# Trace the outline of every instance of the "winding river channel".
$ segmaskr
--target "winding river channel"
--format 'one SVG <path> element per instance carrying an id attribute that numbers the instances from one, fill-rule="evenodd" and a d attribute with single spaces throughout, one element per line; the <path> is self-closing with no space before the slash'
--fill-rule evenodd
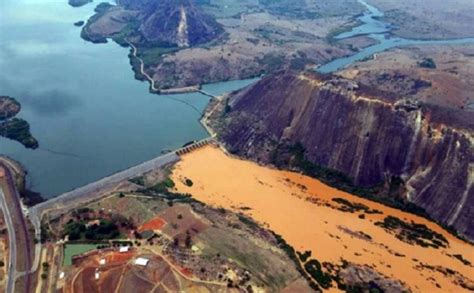
<path id="1" fill-rule="evenodd" d="M 164 151 L 177 148 L 189 141 L 205 138 L 207 134 L 198 121 L 200 113 L 209 101 L 208 97 L 198 93 L 175 95 L 171 97 L 154 95 L 148 92 L 148 83 L 135 80 L 127 56 L 130 50 L 111 43 L 98 45 L 86 42 L 79 37 L 80 28 L 73 26 L 74 21 L 87 20 L 94 12 L 95 3 L 78 8 L 69 7 L 66 0 L 0 0 L 0 94 L 13 96 L 21 102 L 23 108 L 18 116 L 30 122 L 32 134 L 39 140 L 40 148 L 36 150 L 28 150 L 16 142 L 0 138 L 0 154 L 5 154 L 21 162 L 29 172 L 28 182 L 31 189 L 41 192 L 44 197 L 49 198 L 157 156 Z M 358 35 L 367 35 L 377 40 L 378 44 L 366 48 L 352 56 L 338 59 L 318 68 L 319 72 L 331 72 L 385 50 L 402 45 L 474 43 L 474 39 L 438 41 L 420 41 L 389 37 L 384 34 L 390 30 L 390 25 L 378 20 L 384 14 L 362 1 L 369 11 L 359 18 L 361 25 L 335 38 L 346 38 Z M 241 80 L 203 86 L 205 91 L 217 95 L 243 87 L 255 80 Z"/>
<path id="2" fill-rule="evenodd" d="M 383 13 L 375 7 L 362 0 L 357 0 L 368 9 L 363 15 L 358 18 L 360 25 L 351 29 L 350 31 L 344 32 L 336 36 L 335 39 L 344 39 L 357 36 L 367 36 L 377 41 L 377 43 L 366 48 L 353 55 L 336 59 L 317 68 L 317 71 L 321 73 L 329 73 L 339 70 L 356 62 L 372 57 L 374 54 L 388 50 L 392 48 L 415 45 L 452 45 L 474 43 L 474 38 L 468 38 L 444 40 L 423 40 L 409 39 L 397 37 L 390 34 L 389 33 L 392 28 L 390 24 L 382 21 Z"/>

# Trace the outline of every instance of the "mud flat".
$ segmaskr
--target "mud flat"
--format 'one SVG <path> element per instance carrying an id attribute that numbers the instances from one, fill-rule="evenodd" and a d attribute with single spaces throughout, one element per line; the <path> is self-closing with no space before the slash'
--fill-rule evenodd
<path id="1" fill-rule="evenodd" d="M 437 225 L 423 218 L 356 197 L 325 185 L 319 181 L 296 173 L 276 170 L 225 155 L 220 149 L 210 146 L 182 156 L 182 160 L 175 166 L 172 177 L 179 192 L 189 193 L 198 200 L 217 207 L 221 207 L 240 212 L 251 217 L 283 237 L 298 252 L 310 251 L 312 256 L 321 262 L 339 263 L 344 260 L 356 264 L 367 265 L 387 277 L 403 281 L 413 292 L 460 292 L 468 288 L 472 290 L 474 271 L 472 264 L 474 250 L 473 246 L 454 237 Z M 409 226 L 417 227 L 429 234 L 424 240 L 404 229 Z M 187 183 L 189 179 L 194 183 L 190 187 Z"/>

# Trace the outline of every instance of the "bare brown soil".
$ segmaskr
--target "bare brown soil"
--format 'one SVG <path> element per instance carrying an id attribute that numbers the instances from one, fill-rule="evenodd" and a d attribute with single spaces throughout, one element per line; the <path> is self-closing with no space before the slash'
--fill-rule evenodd
<path id="1" fill-rule="evenodd" d="M 307 290 L 308 286 L 296 269 L 293 262 L 282 251 L 277 248 L 275 238 L 264 229 L 254 226 L 248 226 L 241 221 L 238 215 L 209 208 L 197 203 L 168 203 L 160 198 L 151 198 L 135 193 L 127 193 L 123 195 L 111 195 L 87 206 L 95 211 L 89 211 L 90 216 L 97 210 L 101 211 L 102 216 L 106 217 L 110 214 L 119 215 L 132 219 L 139 232 L 142 227 L 155 228 L 160 227 L 151 238 L 135 238 L 135 233 L 126 233 L 132 240 L 133 246 L 128 253 L 119 253 L 116 247 L 105 248 L 93 251 L 74 258 L 72 266 L 59 268 L 67 274 L 64 280 L 57 282 L 57 287 L 62 288 L 64 292 L 97 292 L 129 292 L 130 288 L 152 292 L 178 292 L 182 290 L 189 292 L 235 292 L 227 289 L 228 282 L 245 287 L 252 286 L 254 290 L 267 289 L 272 291 L 281 289 L 296 281 L 298 287 Z M 134 265 L 133 261 L 140 256 L 151 260 L 145 268 Z M 53 230 L 58 230 L 65 220 L 51 221 Z M 99 269 L 100 273 L 99 281 L 94 278 L 95 269 Z M 248 272 L 252 276 L 248 281 L 242 281 Z M 248 258 L 244 252 L 253 251 L 252 257 Z M 105 259 L 105 265 L 100 265 L 99 259 Z M 63 215 L 63 219 L 68 219 L 71 215 Z M 227 274 L 231 275 L 233 279 L 228 279 Z"/>
<path id="2" fill-rule="evenodd" d="M 162 230 L 166 234 L 173 238 L 176 237 L 182 238 L 184 241 L 185 234 L 189 231 L 194 231 L 195 233 L 199 233 L 206 229 L 209 225 L 208 221 L 200 218 L 199 216 L 192 212 L 191 208 L 188 206 L 174 206 L 170 209 L 166 209 L 160 216 L 168 223 Z"/>
<path id="3" fill-rule="evenodd" d="M 167 223 L 160 217 L 156 217 L 142 225 L 138 230 L 141 232 L 148 230 L 159 230 Z"/>
<path id="4" fill-rule="evenodd" d="M 389 92 L 400 97 L 411 96 L 421 101 L 450 109 L 474 111 L 474 98 L 472 94 L 474 88 L 474 45 L 464 45 L 454 46 L 444 45 L 442 46 L 425 46 L 401 48 L 378 54 L 375 59 L 357 63 L 339 74 L 355 80 L 361 83 Z M 421 61 L 430 58 L 437 68 L 427 68 L 420 66 Z"/>
<path id="5" fill-rule="evenodd" d="M 160 256 L 147 254 L 146 255 L 140 254 L 138 250 L 134 250 L 127 253 L 122 253 L 110 251 L 101 253 L 93 252 L 84 256 L 67 277 L 64 292 L 152 292 L 154 288 L 162 286 L 173 292 L 178 292 L 185 289 L 186 279 L 176 271 L 178 268 L 172 266 Z M 131 262 L 137 257 L 144 257 L 150 260 L 149 264 L 145 267 L 135 265 Z M 200 285 L 195 283 L 195 287 L 206 292 L 212 292 L 206 289 L 206 284 Z M 106 265 L 99 265 L 99 259 L 106 259 Z M 95 278 L 95 272 L 99 272 L 99 280 Z"/>

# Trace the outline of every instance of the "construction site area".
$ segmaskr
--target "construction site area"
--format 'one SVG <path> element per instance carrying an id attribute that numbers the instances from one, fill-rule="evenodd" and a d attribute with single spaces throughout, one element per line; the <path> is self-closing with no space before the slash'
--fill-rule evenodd
<path id="1" fill-rule="evenodd" d="M 120 186 L 96 199 L 62 214 L 46 215 L 42 223 L 44 247 L 41 259 L 39 288 L 46 291 L 69 292 L 231 292 L 291 291 L 296 288 L 304 291 L 309 288 L 305 280 L 297 270 L 293 260 L 278 246 L 278 239 L 272 233 L 241 214 L 222 209 L 212 208 L 192 199 L 189 195 L 176 193 L 174 189 L 175 182 L 170 179 L 171 164 L 124 182 Z M 192 179 L 184 178 L 182 184 L 193 185 Z"/>

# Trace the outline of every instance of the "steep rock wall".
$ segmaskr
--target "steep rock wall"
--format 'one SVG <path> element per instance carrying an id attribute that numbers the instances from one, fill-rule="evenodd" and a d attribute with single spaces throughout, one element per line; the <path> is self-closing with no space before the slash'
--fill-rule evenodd
<path id="1" fill-rule="evenodd" d="M 272 162 L 272 153 L 277 145 L 283 143 L 289 144 L 300 143 L 304 146 L 306 158 L 313 163 L 337 170 L 347 175 L 359 186 L 371 186 L 380 184 L 395 176 L 404 179 L 406 191 L 404 195 L 408 200 L 425 209 L 431 217 L 446 225 L 452 226 L 460 233 L 469 238 L 474 239 L 473 209 L 474 205 L 474 151 L 472 130 L 450 127 L 448 122 L 437 118 L 435 122 L 431 117 L 444 117 L 430 108 L 405 99 L 383 99 L 383 92 L 374 92 L 353 82 L 339 78 L 317 76 L 312 74 L 282 73 L 265 78 L 255 85 L 232 96 L 229 102 L 231 111 L 226 114 L 219 129 L 220 137 L 230 150 L 242 156 L 266 163 Z"/>

